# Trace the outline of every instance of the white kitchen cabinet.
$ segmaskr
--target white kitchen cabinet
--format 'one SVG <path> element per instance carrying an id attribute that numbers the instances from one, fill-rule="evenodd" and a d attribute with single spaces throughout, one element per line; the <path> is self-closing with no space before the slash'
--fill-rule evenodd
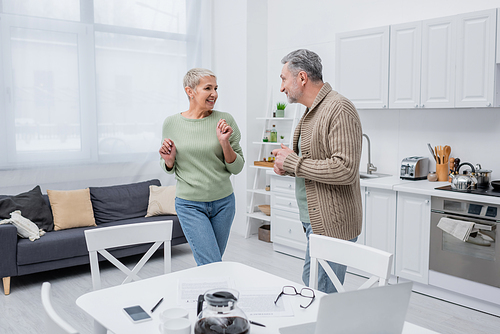
<path id="1" fill-rule="evenodd" d="M 453 16 L 423 21 L 422 36 L 422 55 L 421 84 L 421 106 L 427 108 L 453 108 L 455 103 L 455 68 L 456 18 Z"/>
<path id="2" fill-rule="evenodd" d="M 422 21 L 391 26 L 390 53 L 390 68 L 389 91 L 389 108 L 416 108 L 420 107 L 421 86 L 421 51 L 422 41 L 421 37 L 422 27 Z"/>
<path id="3" fill-rule="evenodd" d="M 335 85 L 334 89 L 352 101 L 357 108 L 386 108 L 388 104 L 389 56 L 389 26 L 384 27 L 345 33 L 336 34 L 336 66 Z"/>
<path id="4" fill-rule="evenodd" d="M 395 253 L 396 237 L 396 203 L 397 193 L 392 190 L 365 187 L 365 224 L 366 228 L 365 235 L 365 245 L 373 247 L 394 254 L 394 258 L 398 258 Z M 394 264 L 391 273 L 394 274 Z"/>
<path id="5" fill-rule="evenodd" d="M 457 16 L 456 70 L 455 107 L 491 107 L 494 103 L 495 69 L 496 65 L 495 60 L 496 18 L 496 9 L 464 14 Z"/>
<path id="6" fill-rule="evenodd" d="M 304 259 L 307 243 L 307 241 L 299 215 L 299 211 L 295 195 L 295 178 L 286 176 L 273 175 L 270 177 L 271 187 L 271 238 L 274 250 L 280 252 Z"/>
<path id="7" fill-rule="evenodd" d="M 496 66 L 495 51 L 499 44 L 496 40 L 497 9 L 492 9 L 453 16 L 391 26 L 390 51 L 389 108 L 429 108 L 490 107 L 500 105 L 500 101 L 495 97 L 495 87 L 498 74 Z"/>
<path id="8" fill-rule="evenodd" d="M 403 192 L 399 192 L 397 199 L 397 213 L 396 260 L 396 276 L 428 285 L 429 259 L 430 218 L 430 196 Z"/>

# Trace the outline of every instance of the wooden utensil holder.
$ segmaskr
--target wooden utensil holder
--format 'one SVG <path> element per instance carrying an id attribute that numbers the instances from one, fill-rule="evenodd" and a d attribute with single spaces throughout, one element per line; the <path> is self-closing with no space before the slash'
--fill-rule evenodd
<path id="1" fill-rule="evenodd" d="M 438 177 L 438 181 L 442 182 L 446 182 L 449 181 L 449 164 L 447 163 L 443 164 L 436 164 L 436 172 Z"/>

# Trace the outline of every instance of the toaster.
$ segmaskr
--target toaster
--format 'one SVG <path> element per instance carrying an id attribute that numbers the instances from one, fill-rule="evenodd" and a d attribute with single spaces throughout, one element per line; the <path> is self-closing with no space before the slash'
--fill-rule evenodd
<path id="1" fill-rule="evenodd" d="M 429 159 L 425 157 L 417 156 L 408 157 L 403 159 L 401 163 L 401 167 L 400 176 L 401 179 L 413 180 L 417 180 L 426 179 L 429 172 Z"/>

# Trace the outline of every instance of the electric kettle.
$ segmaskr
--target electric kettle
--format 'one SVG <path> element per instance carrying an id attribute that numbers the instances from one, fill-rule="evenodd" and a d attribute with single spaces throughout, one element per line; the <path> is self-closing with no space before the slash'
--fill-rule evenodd
<path id="1" fill-rule="evenodd" d="M 245 314 L 236 304 L 238 300 L 239 294 L 236 290 L 228 289 L 213 289 L 208 291 L 203 295 L 199 295 L 197 308 L 198 318 L 195 324 L 194 331 L 195 334 L 246 334 L 250 333 L 250 325 Z M 204 301 L 207 306 L 202 310 Z"/>

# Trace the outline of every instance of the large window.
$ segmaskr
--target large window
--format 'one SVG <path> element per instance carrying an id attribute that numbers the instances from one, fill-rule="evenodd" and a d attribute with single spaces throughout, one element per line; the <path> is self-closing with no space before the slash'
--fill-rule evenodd
<path id="1" fill-rule="evenodd" d="M 205 29 L 199 25 L 204 19 L 206 2 L 193 0 L 0 0 L 0 142 L 0 168 L 16 168 L 25 165 L 39 165 L 135 161 L 139 159 L 158 159 L 158 150 L 161 139 L 161 126 L 164 118 L 185 108 L 187 101 L 182 85 L 182 77 L 189 68 L 203 66 L 205 54 L 210 54 L 209 50 L 203 51 Z"/>

